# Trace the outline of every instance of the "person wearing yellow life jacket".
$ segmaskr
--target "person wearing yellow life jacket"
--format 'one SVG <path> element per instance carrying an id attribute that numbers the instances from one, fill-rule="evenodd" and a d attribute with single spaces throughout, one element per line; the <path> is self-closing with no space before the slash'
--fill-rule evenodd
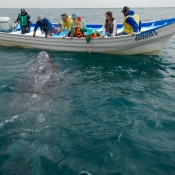
<path id="1" fill-rule="evenodd" d="M 21 14 L 20 12 L 16 20 L 14 21 L 15 23 L 19 21 L 21 29 L 21 33 L 23 34 L 31 32 L 30 31 L 30 24 L 31 20 L 30 22 L 30 17 L 27 12 L 26 12 L 24 8 L 21 9 Z"/>
<path id="2" fill-rule="evenodd" d="M 127 35 L 125 34 L 130 34 L 134 36 L 137 32 L 141 31 L 141 22 L 139 17 L 134 11 L 130 11 L 130 8 L 126 6 L 125 6 L 121 12 L 122 12 L 124 16 L 124 20 L 123 23 L 124 29 L 122 33 L 122 34 Z"/>

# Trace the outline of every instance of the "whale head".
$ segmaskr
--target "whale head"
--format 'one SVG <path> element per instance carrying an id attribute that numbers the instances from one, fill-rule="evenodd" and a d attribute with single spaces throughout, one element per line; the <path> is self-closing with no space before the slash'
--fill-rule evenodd
<path id="1" fill-rule="evenodd" d="M 43 51 L 38 54 L 36 59 L 32 60 L 31 61 L 29 64 L 24 76 L 25 77 L 23 83 L 22 82 L 23 86 L 22 87 L 24 91 L 29 91 L 35 93 L 44 93 L 50 91 L 59 81 L 59 75 L 61 71 L 60 70 L 57 64 L 54 63 L 51 59 L 48 53 L 44 51 Z"/>
<path id="2" fill-rule="evenodd" d="M 38 60 L 42 60 L 44 62 L 52 61 L 48 53 L 44 51 L 42 51 L 38 54 L 37 58 Z"/>

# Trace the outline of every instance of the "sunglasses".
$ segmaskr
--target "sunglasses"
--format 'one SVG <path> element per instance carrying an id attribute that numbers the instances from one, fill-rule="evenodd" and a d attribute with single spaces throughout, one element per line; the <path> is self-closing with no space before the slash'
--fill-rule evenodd
<path id="1" fill-rule="evenodd" d="M 61 16 L 62 21 L 63 20 L 67 18 L 67 16 Z"/>

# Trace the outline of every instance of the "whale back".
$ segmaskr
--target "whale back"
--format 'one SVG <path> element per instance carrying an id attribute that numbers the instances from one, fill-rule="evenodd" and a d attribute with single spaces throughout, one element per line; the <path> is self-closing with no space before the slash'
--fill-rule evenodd
<path id="1" fill-rule="evenodd" d="M 22 87 L 22 91 L 24 92 L 28 92 L 40 94 L 48 92 L 47 93 L 52 89 L 52 87 L 56 86 L 56 85 L 58 82 L 60 70 L 58 66 L 53 62 L 47 52 L 41 51 L 43 52 L 40 52 L 35 60 L 30 63 L 25 73 L 25 75 L 22 83 L 20 84 L 24 85 Z"/>

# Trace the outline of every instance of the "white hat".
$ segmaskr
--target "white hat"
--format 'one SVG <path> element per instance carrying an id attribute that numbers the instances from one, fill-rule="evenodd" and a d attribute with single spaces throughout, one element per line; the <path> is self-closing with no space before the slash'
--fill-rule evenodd
<path id="1" fill-rule="evenodd" d="M 40 15 L 38 15 L 37 20 L 39 21 L 43 19 L 44 18 Z"/>

